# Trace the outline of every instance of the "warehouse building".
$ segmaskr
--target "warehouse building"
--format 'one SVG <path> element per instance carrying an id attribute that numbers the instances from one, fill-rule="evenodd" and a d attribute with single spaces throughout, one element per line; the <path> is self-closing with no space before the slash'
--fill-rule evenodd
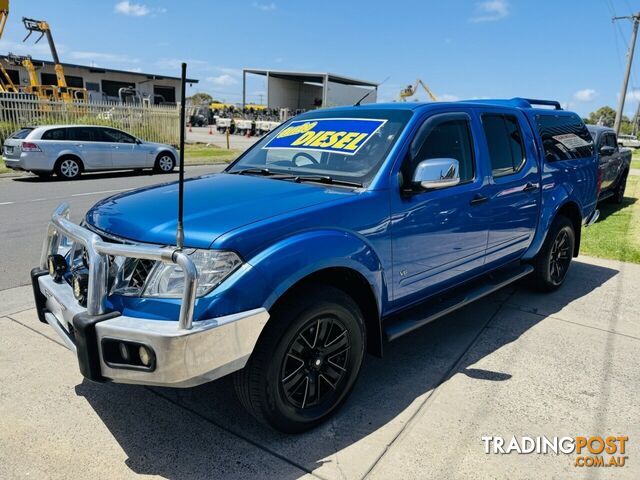
<path id="1" fill-rule="evenodd" d="M 124 88 L 132 88 L 138 91 L 141 96 L 150 99 L 153 104 L 174 104 L 180 102 L 180 78 L 170 76 L 104 68 L 100 67 L 63 63 L 66 81 L 69 87 L 86 88 L 90 93 L 91 101 L 119 101 L 119 89 Z M 57 83 L 53 62 L 33 59 L 33 63 L 36 67 L 38 76 L 42 85 L 56 85 Z M 25 68 L 7 63 L 7 56 L 0 56 L 0 58 L 12 81 L 15 85 L 25 86 L 29 84 L 29 77 Z M 188 83 L 193 84 L 198 83 L 197 79 L 188 79 Z"/>
<path id="2" fill-rule="evenodd" d="M 306 110 L 323 107 L 352 105 L 368 93 L 370 93 L 361 103 L 376 103 L 378 83 L 369 81 L 360 80 L 345 76 L 327 73 L 298 72 L 244 68 L 243 73 L 243 80 L 242 103 L 246 105 L 247 75 L 256 75 L 266 77 L 266 87 L 267 107 L 278 109 L 284 108 L 292 110 Z"/>

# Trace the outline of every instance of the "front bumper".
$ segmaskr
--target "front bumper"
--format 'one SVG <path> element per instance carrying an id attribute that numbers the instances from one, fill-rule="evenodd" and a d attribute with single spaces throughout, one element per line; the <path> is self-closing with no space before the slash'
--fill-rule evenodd
<path id="1" fill-rule="evenodd" d="M 89 254 L 89 300 L 94 296 L 94 302 L 89 301 L 86 308 L 80 305 L 74 297 L 71 286 L 64 281 L 56 282 L 42 267 L 33 269 L 31 273 L 35 301 L 40 320 L 50 325 L 68 348 L 76 354 L 81 372 L 89 380 L 177 387 L 190 387 L 210 381 L 244 367 L 269 316 L 264 308 L 201 321 L 191 321 L 195 299 L 195 284 L 186 279 L 180 318 L 175 321 L 157 320 L 129 317 L 116 312 L 104 311 L 105 290 L 99 287 L 106 284 L 106 268 L 99 262 L 106 261 L 104 251 L 131 256 L 145 254 L 144 258 L 177 259 L 176 255 L 167 255 L 167 250 L 161 247 L 117 245 L 104 242 L 92 232 L 68 221 L 66 207 L 57 210 L 52 219 L 43 251 L 43 265 L 48 254 L 56 253 L 61 238 L 66 237 L 87 247 Z M 144 346 L 154 354 L 151 366 L 131 365 L 109 359 L 105 342 Z M 189 274 L 188 264 L 182 270 Z"/>

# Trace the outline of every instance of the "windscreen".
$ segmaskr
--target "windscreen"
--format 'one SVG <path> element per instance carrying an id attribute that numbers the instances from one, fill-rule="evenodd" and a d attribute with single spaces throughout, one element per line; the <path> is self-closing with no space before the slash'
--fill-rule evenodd
<path id="1" fill-rule="evenodd" d="M 411 110 L 397 110 L 352 109 L 343 111 L 321 111 L 311 112 L 287 122 L 261 140 L 227 171 L 231 172 L 256 168 L 269 170 L 269 172 L 304 176 L 311 175 L 328 176 L 336 180 L 355 182 L 366 185 L 372 180 L 411 116 Z"/>

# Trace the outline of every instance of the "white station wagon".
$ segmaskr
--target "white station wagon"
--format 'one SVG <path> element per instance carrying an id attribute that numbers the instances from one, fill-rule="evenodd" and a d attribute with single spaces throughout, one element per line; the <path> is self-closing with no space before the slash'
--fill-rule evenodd
<path id="1" fill-rule="evenodd" d="M 152 168 L 159 173 L 167 173 L 173 171 L 179 157 L 175 149 L 169 145 L 143 141 L 125 132 L 111 127 L 80 125 L 43 126 L 23 128 L 6 139 L 3 146 L 2 158 L 9 169 L 28 171 L 44 177 L 54 174 L 65 179 L 75 179 L 85 171 L 96 171 Z"/>

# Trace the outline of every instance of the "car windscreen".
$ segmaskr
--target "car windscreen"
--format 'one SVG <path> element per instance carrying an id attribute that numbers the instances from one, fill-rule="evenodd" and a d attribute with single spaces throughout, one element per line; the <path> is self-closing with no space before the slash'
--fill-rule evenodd
<path id="1" fill-rule="evenodd" d="M 23 128 L 11 135 L 9 138 L 16 139 L 24 139 L 35 129 L 33 128 Z"/>
<path id="2" fill-rule="evenodd" d="M 412 114 L 411 110 L 369 109 L 351 109 L 343 110 L 315 111 L 290 120 L 260 140 L 256 146 L 249 151 L 226 171 L 235 172 L 247 169 L 268 169 L 269 173 L 303 176 L 326 176 L 336 180 L 359 183 L 366 186 L 373 178 L 392 147 L 400 135 Z"/>

